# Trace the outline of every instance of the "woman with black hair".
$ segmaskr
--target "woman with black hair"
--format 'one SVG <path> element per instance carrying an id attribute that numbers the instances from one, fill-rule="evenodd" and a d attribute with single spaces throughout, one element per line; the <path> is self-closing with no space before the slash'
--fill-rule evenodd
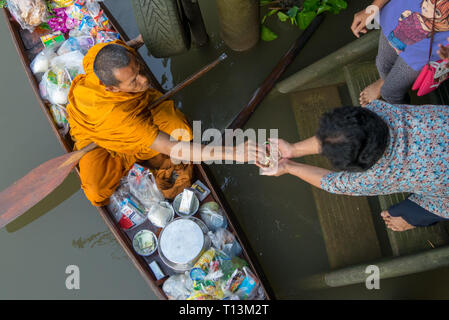
<path id="1" fill-rule="evenodd" d="M 274 168 L 262 168 L 262 175 L 279 176 L 288 173 L 298 177 L 314 186 L 333 193 L 352 195 L 367 196 L 407 192 L 412 193 L 408 199 L 381 213 L 388 227 L 395 231 L 402 231 L 421 226 L 427 226 L 449 218 L 449 122 L 449 108 L 445 106 L 424 106 L 392 105 L 375 99 L 365 107 L 341 107 L 323 115 L 317 133 L 314 137 L 292 144 L 280 139 L 272 141 L 274 148 L 278 147 L 282 157 Z M 289 159 L 313 154 L 321 154 L 328 158 L 335 171 L 331 171 L 321 168 L 295 162 Z"/>

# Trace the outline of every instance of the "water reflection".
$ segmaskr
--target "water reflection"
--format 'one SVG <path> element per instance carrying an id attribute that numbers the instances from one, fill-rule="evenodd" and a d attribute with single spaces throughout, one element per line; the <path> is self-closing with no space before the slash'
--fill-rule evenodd
<path id="1" fill-rule="evenodd" d="M 64 181 L 59 187 L 50 194 L 43 200 L 36 205 L 21 216 L 6 226 L 6 230 L 10 233 L 15 232 L 30 224 L 37 219 L 38 219 L 64 202 L 76 193 L 80 188 L 80 181 L 77 175 L 72 172 Z"/>

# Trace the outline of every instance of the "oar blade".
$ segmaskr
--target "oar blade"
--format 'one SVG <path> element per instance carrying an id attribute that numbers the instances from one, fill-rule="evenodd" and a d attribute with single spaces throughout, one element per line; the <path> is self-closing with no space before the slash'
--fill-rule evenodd
<path id="1" fill-rule="evenodd" d="M 0 192 L 0 228 L 2 228 L 10 222 L 17 218 L 35 205 L 43 199 L 59 186 L 73 169 L 77 162 L 71 161 L 73 156 L 71 154 L 67 154 L 48 161 L 31 171 L 22 178 L 6 189 Z"/>

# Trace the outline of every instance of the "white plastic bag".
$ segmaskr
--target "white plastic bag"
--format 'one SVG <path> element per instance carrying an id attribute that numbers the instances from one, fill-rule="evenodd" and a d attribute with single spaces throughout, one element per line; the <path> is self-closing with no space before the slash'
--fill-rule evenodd
<path id="1" fill-rule="evenodd" d="M 46 48 L 40 52 L 33 60 L 30 66 L 30 67 L 32 71 L 35 75 L 39 73 L 44 73 L 48 71 L 50 67 L 52 59 L 56 58 L 56 54 L 52 48 Z"/>
<path id="2" fill-rule="evenodd" d="M 48 18 L 48 13 L 46 5 L 44 0 L 7 0 L 8 8 L 11 14 L 17 21 L 23 29 L 27 29 L 31 32 L 33 32 L 35 28 L 44 22 L 46 22 Z"/>
<path id="3" fill-rule="evenodd" d="M 193 290 L 193 283 L 188 273 L 179 274 L 173 275 L 167 279 L 164 283 L 162 288 L 164 292 L 170 300 L 185 300 L 192 294 Z"/>
<path id="4" fill-rule="evenodd" d="M 148 218 L 152 224 L 156 226 L 156 227 L 163 228 L 172 220 L 174 216 L 174 212 L 173 209 L 169 203 L 164 201 L 162 202 L 153 204 L 150 209 L 148 213 Z"/>
<path id="5" fill-rule="evenodd" d="M 221 228 L 214 232 L 210 231 L 209 230 L 208 235 L 211 240 L 213 245 L 216 249 L 220 250 L 230 257 L 238 256 L 243 251 L 240 245 L 233 234 L 229 231 L 225 229 Z"/>

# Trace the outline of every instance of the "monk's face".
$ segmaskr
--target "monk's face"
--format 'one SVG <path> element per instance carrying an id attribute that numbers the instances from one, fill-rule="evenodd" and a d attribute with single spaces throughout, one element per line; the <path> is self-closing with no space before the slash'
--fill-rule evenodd
<path id="1" fill-rule="evenodd" d="M 131 60 L 130 64 L 126 67 L 114 70 L 114 75 L 120 84 L 117 86 L 107 88 L 111 91 L 118 92 L 137 93 L 145 91 L 150 88 L 150 82 L 147 75 L 145 73 L 145 69 L 143 64 L 138 58 L 131 54 Z"/>

